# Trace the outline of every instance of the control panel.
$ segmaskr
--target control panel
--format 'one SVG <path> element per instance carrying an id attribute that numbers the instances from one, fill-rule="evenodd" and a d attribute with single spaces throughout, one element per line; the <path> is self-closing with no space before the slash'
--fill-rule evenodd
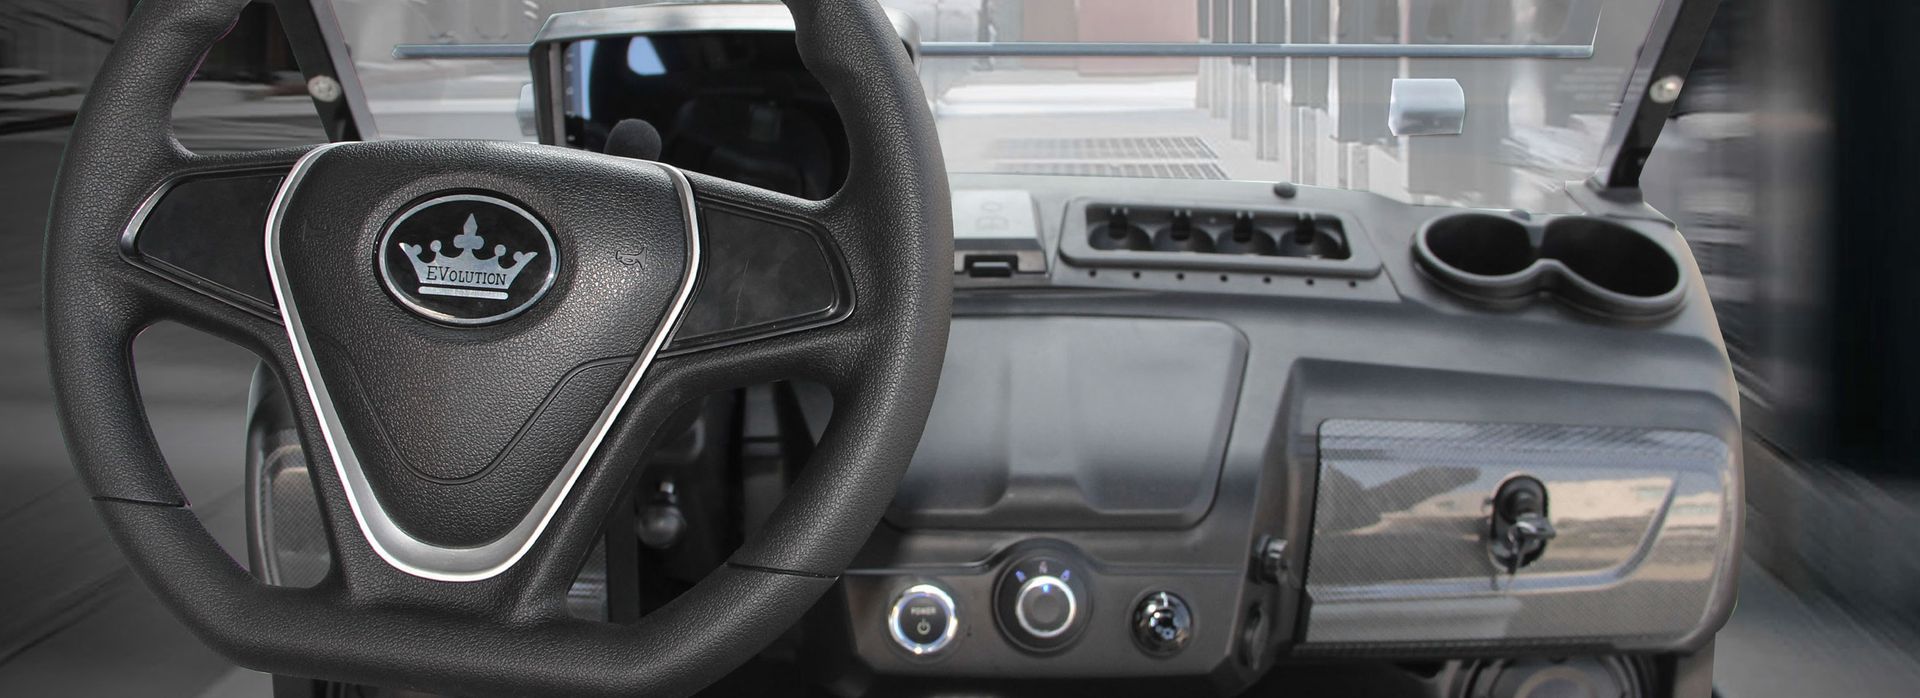
<path id="1" fill-rule="evenodd" d="M 1378 266 L 1372 259 L 1360 259 L 1352 237 L 1354 226 L 1344 217 L 1336 213 L 1287 207 L 1251 207 L 1213 208 L 1137 203 L 1128 204 L 1082 200 L 1067 214 L 1075 229 L 1063 232 L 1060 248 L 1063 256 L 1076 265 L 1134 268 L 1167 268 L 1202 270 L 1367 274 Z"/>
<path id="2" fill-rule="evenodd" d="M 1012 679 L 1095 680 L 1186 695 L 1241 690 L 1277 665 L 1312 659 L 1403 661 L 1412 658 L 1696 650 L 1730 613 L 1740 484 L 1737 398 L 1701 281 L 1671 227 L 1640 210 L 1599 201 L 1585 216 L 1511 213 L 1409 205 L 1376 195 L 1246 182 L 1113 181 L 955 173 L 955 316 L 939 395 L 898 493 L 810 629 L 834 640 L 820 674 L 875 693 L 990 692 Z M 1621 266 L 1588 269 L 1605 252 Z"/>
<path id="3" fill-rule="evenodd" d="M 1088 549 L 1059 540 L 1033 538 L 1001 545 L 979 563 L 954 566 L 923 565 L 892 569 L 854 568 L 845 576 L 842 591 L 853 622 L 851 639 L 859 659 L 875 674 L 894 677 L 1119 676 L 1203 676 L 1227 667 L 1235 671 L 1255 671 L 1271 624 L 1272 602 L 1263 594 L 1249 594 L 1246 566 L 1174 570 L 1107 555 L 1106 548 Z"/>
<path id="4" fill-rule="evenodd" d="M 1267 211 L 1140 207 L 1113 204 L 1090 204 L 1087 210 L 1086 233 L 1088 245 L 1098 251 L 1147 251 L 1280 257 L 1346 259 L 1349 255 L 1344 224 L 1336 215 L 1306 211 Z"/>

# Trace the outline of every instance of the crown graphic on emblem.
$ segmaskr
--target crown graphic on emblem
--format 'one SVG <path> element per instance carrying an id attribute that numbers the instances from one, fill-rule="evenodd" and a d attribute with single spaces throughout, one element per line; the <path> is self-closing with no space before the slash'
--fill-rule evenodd
<path id="1" fill-rule="evenodd" d="M 485 247 L 484 238 L 477 234 L 478 225 L 474 215 L 468 215 L 462 233 L 452 238 L 452 245 L 460 251 L 451 255 L 442 252 L 442 243 L 436 239 L 428 245 L 434 257 L 430 262 L 421 259 L 422 247 L 415 244 L 397 243 L 413 266 L 419 283 L 418 293 L 428 295 L 503 300 L 509 297 L 507 291 L 517 277 L 539 253 L 535 252 L 512 252 L 514 264 L 511 268 L 503 267 L 500 262 L 507 257 L 508 251 L 504 245 L 494 245 L 492 258 L 481 259 L 471 255 L 472 251 Z"/>

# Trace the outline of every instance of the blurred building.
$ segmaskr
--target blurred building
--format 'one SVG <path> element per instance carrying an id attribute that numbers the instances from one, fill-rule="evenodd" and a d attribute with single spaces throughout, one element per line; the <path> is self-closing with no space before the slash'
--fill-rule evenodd
<path id="1" fill-rule="evenodd" d="M 0 4 L 0 68 L 41 71 L 47 79 L 83 86 L 89 82 L 104 60 L 135 0 L 11 0 Z"/>
<path id="2" fill-rule="evenodd" d="M 1890 79 L 1920 65 L 1920 51 L 1906 35 L 1920 22 L 1920 9 L 1909 3 L 1877 3 L 1869 9 L 1793 0 L 1725 0 L 1642 182 L 1648 201 L 1677 221 L 1703 272 L 1742 391 L 1748 507 L 1746 552 L 1794 590 L 1832 597 L 1857 618 L 1920 649 L 1920 596 L 1912 593 L 1920 578 L 1920 370 L 1920 282 L 1910 262 L 1920 246 L 1902 206 L 1919 180 L 1920 140 L 1910 135 L 1920 102 Z"/>
<path id="3" fill-rule="evenodd" d="M 0 133 L 61 126 L 71 123 L 83 95 L 113 44 L 137 0 L 9 0 L 0 3 Z M 288 93 L 297 93 L 303 81 L 272 3 L 256 2 L 245 9 L 235 26 L 204 60 L 195 80 L 263 84 L 288 83 Z"/>
<path id="4" fill-rule="evenodd" d="M 105 58 L 137 0 L 11 0 L 0 4 L 0 68 L 40 71 L 46 80 L 67 82 L 84 89 Z M 205 60 L 199 78 L 230 81 L 268 82 L 278 72 L 299 71 L 271 3 L 256 2 L 245 10 L 235 27 Z"/>

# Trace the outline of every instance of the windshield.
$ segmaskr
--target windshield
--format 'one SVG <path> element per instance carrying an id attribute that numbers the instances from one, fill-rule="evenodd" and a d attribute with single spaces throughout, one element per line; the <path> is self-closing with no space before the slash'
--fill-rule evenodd
<path id="1" fill-rule="evenodd" d="M 881 0 L 917 23 L 921 43 L 920 72 L 937 119 L 949 169 L 963 172 L 1280 181 L 1370 191 L 1408 202 L 1571 211 L 1564 187 L 1591 174 L 1659 0 L 1048 0 Z M 582 0 L 334 0 L 338 16 L 367 93 L 379 137 L 462 137 L 530 139 L 513 112 L 528 71 L 523 58 L 395 58 L 393 46 L 409 44 L 510 44 L 527 42 L 551 13 L 642 3 Z M 1456 81 L 1465 104 L 1456 134 L 1397 136 L 1388 126 L 1395 79 L 1436 78 Z"/>

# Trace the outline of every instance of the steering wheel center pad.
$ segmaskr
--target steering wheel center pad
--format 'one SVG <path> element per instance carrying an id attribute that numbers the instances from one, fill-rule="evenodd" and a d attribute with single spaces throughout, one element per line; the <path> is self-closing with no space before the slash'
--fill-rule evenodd
<path id="1" fill-rule="evenodd" d="M 696 274 L 695 231 L 678 173 L 655 163 L 566 154 L 537 146 L 479 141 L 389 141 L 338 145 L 309 154 L 288 178 L 270 221 L 274 277 L 308 381 L 330 400 L 316 408 L 341 439 L 330 444 L 336 458 L 356 458 L 359 470 L 377 501 L 355 501 L 357 508 L 381 507 L 406 534 L 436 547 L 479 547 L 507 535 L 569 464 L 615 399 L 629 391 L 639 357 L 653 355 L 671 317 L 681 310 Z M 397 289 L 517 295 L 477 301 L 506 306 L 539 287 L 523 272 L 511 284 L 459 283 L 462 267 L 507 269 L 535 265 L 549 250 L 515 250 L 485 226 L 465 233 L 460 214 L 486 216 L 488 203 L 453 200 L 432 250 L 389 239 L 394 220 L 420 203 L 462 194 L 493 197 L 522 206 L 550 230 L 555 256 L 532 273 L 554 269 L 553 287 L 518 316 L 480 327 L 445 325 L 403 306 L 374 270 L 395 255 L 437 264 L 395 275 Z"/>

